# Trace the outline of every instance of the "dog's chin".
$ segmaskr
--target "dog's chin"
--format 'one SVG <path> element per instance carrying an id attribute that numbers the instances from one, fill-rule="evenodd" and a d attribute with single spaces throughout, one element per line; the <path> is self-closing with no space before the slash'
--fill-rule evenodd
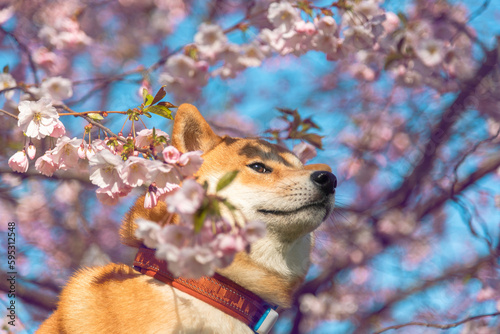
<path id="1" fill-rule="evenodd" d="M 310 215 L 316 216 L 322 213 L 322 220 L 326 219 L 333 209 L 333 200 L 329 197 L 324 198 L 324 199 L 299 206 L 295 208 L 288 208 L 284 209 L 276 208 L 262 208 L 257 210 L 258 213 L 265 216 L 281 216 L 285 217 L 302 216 L 306 215 L 310 217 Z"/>
<path id="2" fill-rule="evenodd" d="M 268 229 L 275 231 L 289 239 L 294 239 L 300 236 L 311 232 L 318 228 L 321 224 L 329 215 L 332 211 L 334 206 L 333 198 L 328 197 L 320 201 L 308 203 L 298 207 L 294 208 L 279 209 L 277 208 L 272 209 L 262 208 L 257 210 L 258 219 L 268 223 Z"/>

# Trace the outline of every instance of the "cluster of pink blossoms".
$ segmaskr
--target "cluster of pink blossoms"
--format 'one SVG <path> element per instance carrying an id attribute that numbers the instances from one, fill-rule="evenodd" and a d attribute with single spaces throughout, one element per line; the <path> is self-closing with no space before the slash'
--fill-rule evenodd
<path id="1" fill-rule="evenodd" d="M 97 193 L 98 198 L 104 203 L 112 205 L 116 203 L 119 197 L 127 195 L 133 188 L 144 184 L 149 185 L 149 189 L 146 195 L 145 208 L 151 208 L 157 205 L 158 200 L 163 200 L 173 190 L 179 187 L 179 183 L 186 178 L 191 176 L 200 168 L 202 161 L 201 157 L 202 151 L 189 152 L 182 154 L 172 146 L 168 146 L 163 151 L 164 161 L 146 159 L 135 156 L 130 157 L 124 162 L 120 156 L 115 154 L 110 150 L 105 149 L 97 152 L 89 161 L 91 182 L 99 186 Z"/>
<path id="2" fill-rule="evenodd" d="M 193 180 L 189 179 L 184 182 L 182 187 L 175 192 L 173 196 L 167 197 L 168 211 L 179 214 L 182 218 L 179 225 L 167 225 L 163 227 L 154 222 L 142 219 L 136 221 L 137 225 L 136 236 L 141 239 L 147 247 L 156 249 L 156 257 L 167 261 L 169 270 L 176 276 L 180 276 L 188 278 L 196 278 L 213 275 L 216 268 L 222 268 L 229 265 L 237 252 L 245 251 L 249 245 L 265 235 L 265 225 L 260 222 L 247 222 L 243 227 L 231 224 L 222 217 L 210 217 L 206 219 L 200 231 L 196 232 L 194 228 L 192 216 L 199 208 L 204 197 L 204 189 Z"/>
<path id="3" fill-rule="evenodd" d="M 28 157 L 33 160 L 36 154 L 36 149 L 32 142 L 32 139 L 41 139 L 47 137 L 59 138 L 55 150 L 59 153 L 58 146 L 65 146 L 67 139 L 61 138 L 66 132 L 64 125 L 59 119 L 59 114 L 53 104 L 60 103 L 73 95 L 71 80 L 61 77 L 49 77 L 41 83 L 39 88 L 35 87 L 28 88 L 29 94 L 20 95 L 20 103 L 14 102 L 14 90 L 5 93 L 6 101 L 5 107 L 12 110 L 16 109 L 19 111 L 18 120 L 18 126 L 29 139 L 27 146 L 21 151 L 16 152 L 8 161 L 9 166 L 16 172 L 25 173 L 29 167 L 29 162 Z M 48 165 L 44 163 L 49 161 L 45 158 L 45 161 L 37 160 L 36 165 L 38 170 L 43 170 L 45 175 L 51 176 L 60 164 L 62 169 L 68 169 L 67 164 L 54 163 L 52 158 Z M 6 88 L 16 87 L 16 82 L 9 73 L 3 73 L 0 77 L 0 83 Z M 48 168 L 49 164 L 53 167 Z M 39 99 L 35 101 L 32 99 Z"/>
<path id="4" fill-rule="evenodd" d="M 323 52 L 330 61 L 345 57 L 348 52 L 353 52 L 372 47 L 376 43 L 376 39 L 384 29 L 381 24 L 384 19 L 383 12 L 380 8 L 377 1 L 370 0 L 353 3 L 352 10 L 348 11 L 342 16 L 343 38 L 337 24 L 332 16 L 315 17 L 312 21 L 306 21 L 302 19 L 300 10 L 290 2 L 284 1 L 271 3 L 264 15 L 265 26 L 251 43 L 241 45 L 229 42 L 225 32 L 219 25 L 208 23 L 201 24 L 194 38 L 193 46 L 196 51 L 195 55 L 177 55 L 169 58 L 165 66 L 165 71 L 160 77 L 160 82 L 179 99 L 198 94 L 202 86 L 206 85 L 209 74 L 210 66 L 218 64 L 210 74 L 224 78 L 233 78 L 240 72 L 249 67 L 257 67 L 274 52 L 284 55 L 293 54 L 299 56 L 313 50 Z"/>
<path id="5" fill-rule="evenodd" d="M 398 85 L 406 87 L 432 86 L 442 91 L 458 89 L 440 75 L 443 71 L 450 77 L 468 78 L 471 66 L 458 66 L 471 61 L 471 44 L 469 39 L 459 34 L 459 29 L 455 26 L 464 23 L 464 12 L 461 6 L 453 6 L 449 13 L 442 9 L 443 13 L 430 13 L 430 15 L 446 15 L 448 22 L 436 23 L 429 19 L 418 16 L 403 18 L 380 7 L 381 0 L 369 0 L 351 1 L 347 0 L 338 10 L 340 19 L 337 23 L 333 16 L 318 12 L 311 20 L 304 19 L 306 10 L 300 9 L 297 3 L 285 1 L 259 3 L 261 10 L 253 10 L 250 15 L 249 23 L 261 29 L 253 40 L 245 44 L 238 44 L 230 42 L 226 34 L 234 29 L 223 30 L 221 26 L 213 23 L 202 23 L 194 37 L 194 42 L 186 48 L 186 52 L 169 58 L 159 80 L 179 101 L 198 96 L 202 87 L 206 85 L 210 76 L 219 76 L 224 79 L 233 78 L 239 73 L 249 67 L 259 67 L 266 58 L 275 54 L 300 56 L 310 51 L 317 51 L 325 54 L 327 59 L 332 61 L 345 60 L 344 66 L 357 80 L 369 82 L 374 81 L 382 69 L 386 69 L 394 78 Z M 401 45 L 399 50 L 394 49 L 394 45 Z M 245 24 L 240 28 L 247 29 Z M 436 31 L 442 32 L 437 36 Z"/>
<path id="6" fill-rule="evenodd" d="M 65 133 L 64 125 L 60 122 L 58 113 L 52 105 L 51 100 L 46 97 L 42 97 L 39 101 L 20 101 L 18 108 L 19 112 L 18 121 L 18 125 L 28 138 L 33 138 L 40 139 L 48 136 L 57 138 L 63 136 Z M 29 162 L 28 157 L 34 160 L 36 150 L 30 139 L 28 146 L 22 151 L 18 151 L 9 159 L 8 164 L 14 171 L 23 173 L 27 171 L 29 167 Z"/>

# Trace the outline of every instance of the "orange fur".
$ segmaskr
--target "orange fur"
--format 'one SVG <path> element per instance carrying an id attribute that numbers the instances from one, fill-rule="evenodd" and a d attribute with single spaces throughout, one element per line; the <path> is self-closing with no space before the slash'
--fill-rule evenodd
<path id="1" fill-rule="evenodd" d="M 309 256 L 312 246 L 312 238 L 310 234 L 333 208 L 333 192 L 325 194 L 311 181 L 313 170 L 331 171 L 327 165 L 303 166 L 299 159 L 287 150 L 259 139 L 244 139 L 217 136 L 193 105 L 182 104 L 177 111 L 172 138 L 175 146 L 181 151 L 202 150 L 204 162 L 196 176 L 200 182 L 207 181 L 212 192 L 219 178 L 229 171 L 238 170 L 238 177 L 220 193 L 241 210 L 242 218 L 265 221 L 267 228 L 267 236 L 253 245 L 250 253 L 238 253 L 231 265 L 217 271 L 223 275 L 256 294 L 268 302 L 284 307 L 291 307 L 294 292 L 304 279 L 309 263 Z M 141 274 L 130 267 L 122 264 L 110 264 L 106 266 L 82 269 L 72 277 L 61 294 L 58 308 L 42 325 L 36 333 L 252 333 L 251 329 L 236 319 L 207 304 L 150 277 Z M 167 214 L 166 205 L 161 203 L 153 209 L 144 209 L 144 197 L 140 197 L 125 217 L 120 233 L 123 244 L 133 247 L 140 247 L 143 243 L 135 237 L 136 219 L 143 218 L 157 222 L 164 221 Z M 272 172 L 261 174 L 248 166 L 255 162 L 264 163 Z"/>

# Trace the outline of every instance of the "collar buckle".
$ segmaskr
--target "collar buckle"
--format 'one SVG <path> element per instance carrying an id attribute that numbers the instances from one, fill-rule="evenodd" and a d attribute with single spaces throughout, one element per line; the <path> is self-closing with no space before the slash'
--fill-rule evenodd
<path id="1" fill-rule="evenodd" d="M 254 332 L 258 334 L 268 334 L 278 319 L 279 315 L 273 308 L 268 308 L 267 310 L 260 319 L 257 323 L 254 328 Z"/>

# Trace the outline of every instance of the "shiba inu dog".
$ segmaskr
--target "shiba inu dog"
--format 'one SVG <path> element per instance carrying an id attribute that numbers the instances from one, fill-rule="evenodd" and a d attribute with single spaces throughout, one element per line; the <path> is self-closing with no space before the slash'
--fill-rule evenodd
<path id="1" fill-rule="evenodd" d="M 153 259 L 154 250 L 144 250 L 142 242 L 135 237 L 136 219 L 143 218 L 158 222 L 167 214 L 166 205 L 161 203 L 153 209 L 144 209 L 144 196 L 139 199 L 124 220 L 121 232 L 123 244 L 143 249 L 135 260 L 135 269 L 122 263 L 83 269 L 72 278 L 62 292 L 57 310 L 42 324 L 37 333 L 86 333 L 267 333 L 277 317 L 276 307 L 285 308 L 292 306 L 293 293 L 303 281 L 308 269 L 313 241 L 311 234 L 333 210 L 336 179 L 328 166 L 320 164 L 304 166 L 294 154 L 283 148 L 260 139 L 221 137 L 215 134 L 195 106 L 184 104 L 179 107 L 175 118 L 172 139 L 173 145 L 182 152 L 202 150 L 204 161 L 196 176 L 200 183 L 207 181 L 212 188 L 226 172 L 238 170 L 237 178 L 221 192 L 249 220 L 264 221 L 267 231 L 266 236 L 253 244 L 250 251 L 238 253 L 230 266 L 219 270 L 214 279 L 208 278 L 199 286 L 193 281 L 172 278 L 158 260 Z"/>

